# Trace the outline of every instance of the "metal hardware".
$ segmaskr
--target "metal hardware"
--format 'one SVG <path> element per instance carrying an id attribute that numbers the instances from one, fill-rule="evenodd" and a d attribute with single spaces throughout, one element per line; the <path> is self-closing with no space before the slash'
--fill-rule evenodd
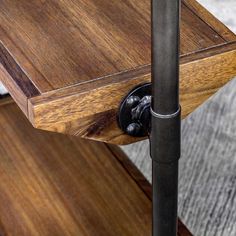
<path id="1" fill-rule="evenodd" d="M 154 117 L 159 118 L 167 119 L 170 118 L 176 117 L 181 111 L 181 107 L 179 107 L 179 110 L 178 108 L 177 112 L 170 114 L 165 115 L 159 114 L 153 111 L 151 107 L 151 113 Z"/>
<path id="2" fill-rule="evenodd" d="M 181 111 L 179 103 L 179 38 L 180 0 L 152 0 L 151 9 L 152 15 L 151 19 L 152 25 L 152 85 L 148 84 L 137 87 L 128 94 L 121 104 L 119 111 L 118 121 L 121 128 L 124 132 L 132 136 L 141 136 L 150 135 L 150 145 L 152 161 L 153 211 L 153 236 L 177 236 L 177 230 L 178 189 L 178 161 L 180 157 L 181 137 Z"/>
<path id="3" fill-rule="evenodd" d="M 151 128 L 150 143 L 152 162 L 153 207 L 153 236 L 177 236 L 178 184 L 178 161 L 180 157 L 181 113 L 179 103 L 179 24 L 180 0 L 152 0 L 151 9 L 152 15 L 151 19 L 152 23 L 152 95 Z"/>
<path id="4" fill-rule="evenodd" d="M 150 128 L 150 117 L 151 95 L 151 85 L 152 84 L 148 83 L 139 86 L 133 89 L 124 99 L 121 103 L 119 110 L 118 117 L 118 122 L 121 129 L 127 134 L 132 136 L 139 137 L 147 136 L 149 132 Z"/>

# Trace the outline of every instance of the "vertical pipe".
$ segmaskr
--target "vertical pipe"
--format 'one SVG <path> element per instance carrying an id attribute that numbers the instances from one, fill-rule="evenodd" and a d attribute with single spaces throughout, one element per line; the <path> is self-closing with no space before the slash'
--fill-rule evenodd
<path id="1" fill-rule="evenodd" d="M 178 161 L 171 164 L 170 165 L 160 164 L 154 161 L 153 162 L 153 175 L 152 177 L 153 181 L 152 183 L 154 187 L 153 190 L 153 236 L 177 236 L 177 211 L 178 179 Z"/>
<path id="2" fill-rule="evenodd" d="M 152 109 L 156 112 L 162 114 L 169 114 L 173 113 L 177 111 L 179 107 L 179 11 L 180 7 L 179 0 L 152 0 L 152 66 L 152 84 L 153 94 Z"/>
<path id="3" fill-rule="evenodd" d="M 150 136 L 151 148 L 151 154 L 153 165 L 153 173 L 152 177 L 153 189 L 153 236 L 177 236 L 177 218 L 178 184 L 178 161 L 180 157 L 180 129 L 181 123 L 180 118 L 179 95 L 179 14 L 180 4 L 179 0 L 152 0 L 152 83 L 151 132 Z"/>

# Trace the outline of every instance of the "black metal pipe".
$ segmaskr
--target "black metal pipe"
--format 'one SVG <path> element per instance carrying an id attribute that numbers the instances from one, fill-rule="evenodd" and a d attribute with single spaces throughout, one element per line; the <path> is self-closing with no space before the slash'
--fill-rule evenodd
<path id="1" fill-rule="evenodd" d="M 150 141 L 151 143 L 151 155 L 153 163 L 153 215 L 153 236 L 177 236 L 177 218 L 178 186 L 178 161 L 180 157 L 180 138 L 181 114 L 179 103 L 179 20 L 180 0 L 152 0 L 152 86 L 151 127 Z"/>
<path id="2" fill-rule="evenodd" d="M 173 236 L 177 236 L 177 207 L 178 183 L 178 161 L 167 165 L 159 164 L 153 160 L 153 174 L 152 178 L 153 182 L 152 183 L 154 187 L 153 190 L 153 235 L 164 236 L 164 235 Z"/>
<path id="3" fill-rule="evenodd" d="M 173 113 L 177 111 L 179 106 L 179 11 L 180 7 L 179 0 L 152 0 L 152 84 L 153 94 L 152 109 L 156 112 L 162 114 L 169 114 Z"/>

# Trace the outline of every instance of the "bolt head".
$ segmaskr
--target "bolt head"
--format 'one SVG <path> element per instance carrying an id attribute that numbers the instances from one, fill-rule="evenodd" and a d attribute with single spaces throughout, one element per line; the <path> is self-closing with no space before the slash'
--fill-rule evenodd
<path id="1" fill-rule="evenodd" d="M 129 124 L 126 130 L 127 134 L 134 136 L 138 135 L 141 129 L 141 125 L 137 123 L 132 123 L 130 124 Z"/>
<path id="2" fill-rule="evenodd" d="M 138 96 L 130 96 L 126 101 L 126 105 L 130 106 L 128 107 L 133 107 L 137 105 L 139 103 L 140 99 Z"/>

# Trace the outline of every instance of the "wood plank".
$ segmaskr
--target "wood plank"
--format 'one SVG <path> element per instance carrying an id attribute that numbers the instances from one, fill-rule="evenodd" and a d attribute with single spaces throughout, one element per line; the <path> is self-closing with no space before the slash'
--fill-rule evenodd
<path id="1" fill-rule="evenodd" d="M 150 63 L 150 0 L 145 0 L 140 4 L 136 4 L 137 0 L 121 1 L 109 1 L 105 0 L 99 1 L 88 0 L 64 1 L 59 1 L 53 0 L 45 2 L 40 1 L 14 0 L 1 0 L 1 41 L 8 50 L 14 52 L 14 58 L 27 73 L 30 80 L 32 80 L 41 93 L 61 88 L 72 85 L 86 82 L 109 75 L 133 69 L 140 66 Z M 183 54 L 191 53 L 199 50 L 217 45 L 226 42 L 222 38 L 203 21 L 200 20 L 184 3 L 182 8 L 182 45 L 181 50 Z M 35 74 L 36 69 L 41 75 Z M 18 47 L 21 53 L 16 52 Z M 24 61 L 29 60 L 28 64 Z"/>
<path id="2" fill-rule="evenodd" d="M 129 90 L 138 84 L 149 82 L 151 70 L 150 61 L 150 1 L 126 0 L 128 1 L 88 0 L 61 1 L 51 0 L 46 2 L 34 1 L 0 0 L 0 37 L 1 43 L 0 60 L 1 64 L 0 73 L 7 75 L 0 78 L 4 84 L 31 122 L 36 128 L 68 134 L 111 143 L 126 144 L 138 140 L 126 136 L 118 128 L 116 122 L 116 112 L 120 102 Z M 193 1 L 182 1 L 181 34 L 181 100 L 184 117 L 190 113 L 236 74 L 235 63 L 235 46 L 236 38 L 234 34 L 210 14 L 201 6 Z M 203 68 L 207 70 L 205 74 Z"/>
<path id="3" fill-rule="evenodd" d="M 29 118 L 34 127 L 45 130 L 69 134 L 110 143 L 119 144 L 121 145 L 131 143 L 140 140 L 126 135 L 120 130 L 117 124 L 117 111 L 120 102 L 127 93 L 132 89 L 135 84 L 150 82 L 151 78 L 149 65 L 133 72 L 132 71 L 128 77 L 126 73 L 117 75 L 118 78 L 111 78 L 115 83 L 108 82 L 106 86 L 102 85 L 99 87 L 94 88 L 87 84 L 76 87 L 71 87 L 66 91 L 61 90 L 56 93 L 52 92 L 41 96 L 29 99 Z M 188 115 L 206 100 L 233 77 L 236 73 L 236 43 L 232 43 L 227 45 L 217 47 L 186 56 L 181 58 L 180 79 L 180 97 L 182 109 L 182 119 Z"/>
<path id="4" fill-rule="evenodd" d="M 151 235 L 151 201 L 122 165 L 117 156 L 104 144 L 53 133 L 36 130 L 31 126 L 15 104 L 0 105 L 0 129 L 1 133 L 0 150 L 0 173 L 1 177 L 0 188 L 0 234 L 16 236 L 53 235 L 81 235 L 94 236 L 141 235 Z M 185 227 L 180 223 L 179 235 L 187 236 Z"/>
<path id="5" fill-rule="evenodd" d="M 4 85 L 5 87 L 14 99 L 25 115 L 28 116 L 28 99 L 27 97 L 22 91 L 18 85 L 15 81 L 12 81 L 12 77 L 10 75 L 2 65 L 1 63 L 0 66 L 0 80 Z"/>

